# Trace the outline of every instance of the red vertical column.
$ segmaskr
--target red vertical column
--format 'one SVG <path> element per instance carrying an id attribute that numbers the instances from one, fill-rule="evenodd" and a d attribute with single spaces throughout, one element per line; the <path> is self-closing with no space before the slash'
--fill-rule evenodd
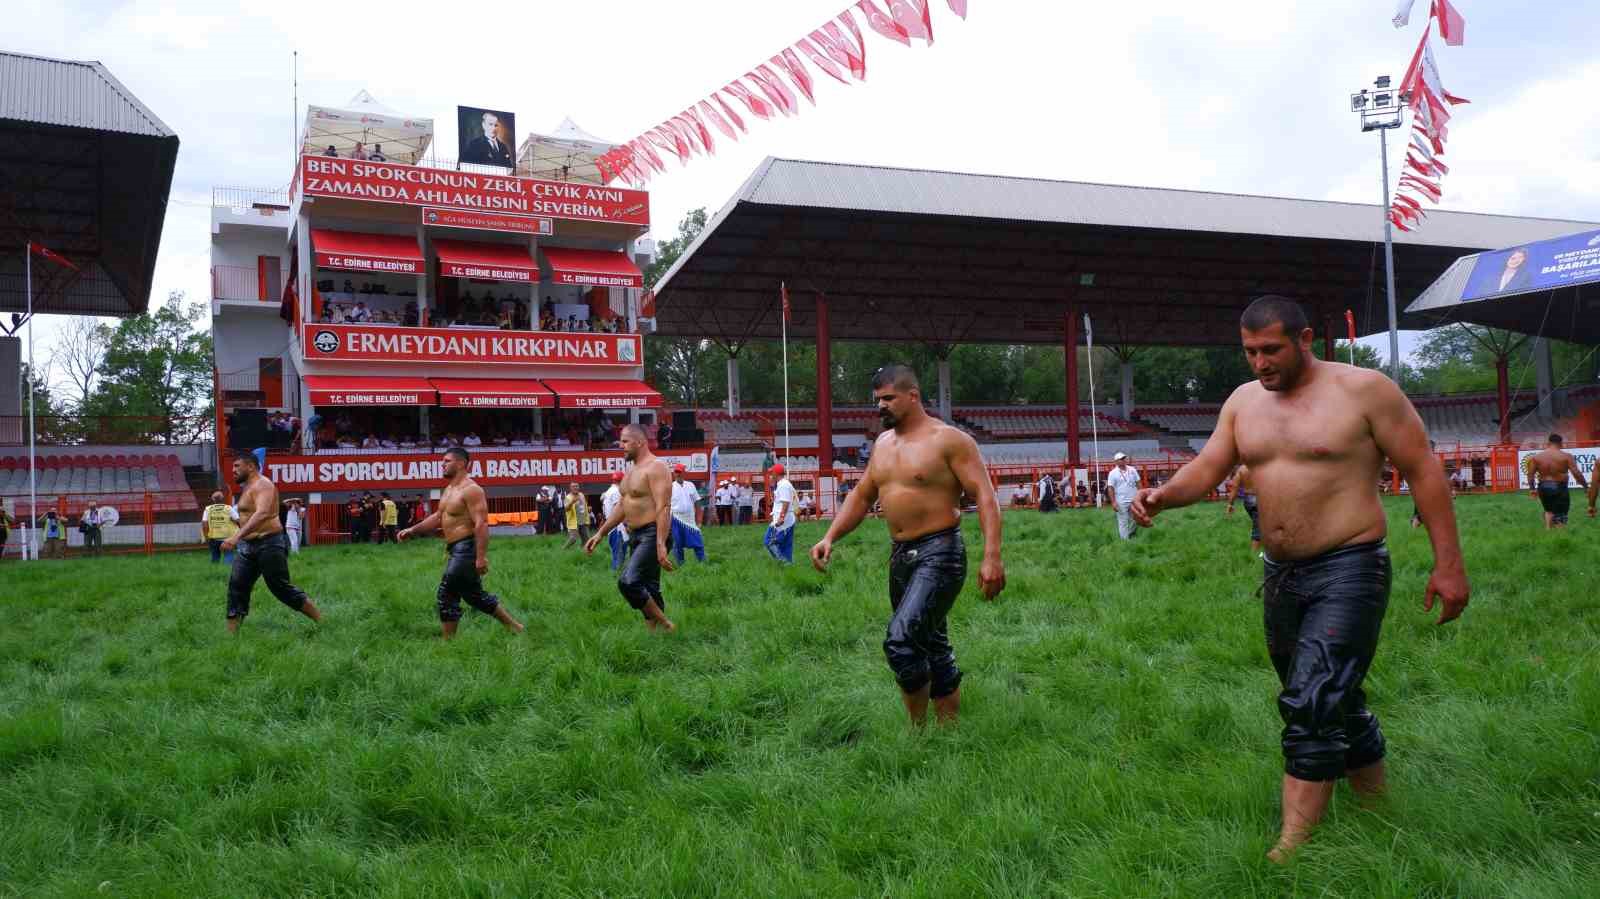
<path id="1" fill-rule="evenodd" d="M 1076 301 L 1068 301 L 1064 326 L 1064 340 L 1066 383 L 1065 387 L 1066 401 L 1068 464 L 1075 468 L 1081 464 L 1078 385 L 1078 365 L 1076 351 L 1078 340 L 1078 307 Z"/>
<path id="2" fill-rule="evenodd" d="M 817 456 L 819 469 L 825 471 L 832 470 L 832 426 L 831 363 L 828 303 L 825 294 L 819 291 L 816 295 L 816 335 L 818 423 L 818 447 Z"/>
<path id="3" fill-rule="evenodd" d="M 1496 357 L 1497 386 L 1497 405 L 1500 423 L 1499 440 L 1500 444 L 1509 444 L 1511 440 L 1509 406 L 1508 357 L 1503 354 Z"/>

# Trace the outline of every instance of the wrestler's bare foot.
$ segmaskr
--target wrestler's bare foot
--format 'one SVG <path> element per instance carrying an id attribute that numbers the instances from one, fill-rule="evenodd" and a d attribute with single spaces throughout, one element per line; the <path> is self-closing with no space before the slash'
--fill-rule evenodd
<path id="1" fill-rule="evenodd" d="M 227 632 L 230 634 L 237 634 L 241 618 L 229 618 L 226 620 Z"/>
<path id="2" fill-rule="evenodd" d="M 507 612 L 503 606 L 496 606 L 493 615 L 508 630 L 514 633 L 519 634 L 523 633 L 525 629 L 523 624 L 518 621 Z"/>
<path id="3" fill-rule="evenodd" d="M 1267 857 L 1278 865 L 1287 863 L 1299 847 L 1309 839 L 1314 828 L 1321 820 L 1331 798 L 1335 781 L 1312 781 L 1304 780 L 1285 774 L 1282 783 L 1282 827 L 1278 841 Z"/>
<path id="4" fill-rule="evenodd" d="M 318 607 L 308 598 L 304 601 L 300 611 L 307 617 L 316 622 L 320 623 L 322 619 L 321 613 Z"/>
<path id="5" fill-rule="evenodd" d="M 932 699 L 936 723 L 942 726 L 953 726 L 957 723 L 960 698 L 959 689 L 946 696 Z"/>

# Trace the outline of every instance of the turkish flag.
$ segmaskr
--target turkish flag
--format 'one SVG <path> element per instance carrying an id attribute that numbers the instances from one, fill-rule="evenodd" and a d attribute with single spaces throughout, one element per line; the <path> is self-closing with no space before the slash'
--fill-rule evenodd
<path id="1" fill-rule="evenodd" d="M 746 75 L 749 80 L 753 81 L 774 105 L 786 116 L 792 116 L 799 111 L 795 96 L 770 68 L 763 64 L 757 67 Z"/>
<path id="2" fill-rule="evenodd" d="M 696 105 L 698 119 L 708 120 L 713 124 L 727 137 L 731 140 L 737 140 L 737 133 L 721 113 L 706 100 L 702 100 Z"/>
<path id="3" fill-rule="evenodd" d="M 809 38 L 802 38 L 794 44 L 809 58 L 813 65 L 841 83 L 850 84 L 843 69 L 844 62 L 837 62 L 822 50 Z"/>
<path id="4" fill-rule="evenodd" d="M 789 295 L 786 287 L 786 283 L 781 282 L 780 288 L 782 303 L 782 309 L 783 321 L 787 324 L 791 323 L 791 307 Z"/>
<path id="5" fill-rule="evenodd" d="M 1449 0 L 1432 0 L 1432 14 L 1437 18 L 1440 35 L 1448 45 L 1457 46 L 1464 44 L 1465 19 L 1453 6 Z"/>
<path id="6" fill-rule="evenodd" d="M 34 254 L 54 263 L 75 271 L 79 271 L 79 267 L 65 258 L 41 245 L 31 241 L 27 243 L 27 248 Z"/>
<path id="7" fill-rule="evenodd" d="M 1418 159 L 1408 152 L 1405 161 L 1406 167 L 1422 175 L 1430 177 L 1437 177 L 1438 173 L 1428 164 Z"/>
<path id="8" fill-rule="evenodd" d="M 905 28 L 900 25 L 893 16 L 880 8 L 871 0 L 858 0 L 857 7 L 866 18 L 869 27 L 883 36 L 909 46 L 910 42 L 909 35 Z"/>
<path id="9" fill-rule="evenodd" d="M 1344 313 L 1347 326 L 1347 331 L 1350 341 L 1354 342 L 1356 339 L 1356 327 L 1354 315 L 1352 310 L 1348 309 Z"/>
<path id="10" fill-rule="evenodd" d="M 1418 176 L 1403 173 L 1399 180 L 1401 185 L 1407 186 L 1421 194 L 1435 204 L 1439 203 L 1442 196 L 1442 192 L 1439 186 L 1431 183 Z"/>
<path id="11" fill-rule="evenodd" d="M 1402 192 L 1398 192 L 1394 197 L 1394 201 L 1396 205 L 1400 205 L 1407 206 L 1419 212 L 1423 211 L 1421 205 L 1414 199 Z"/>
<path id="12" fill-rule="evenodd" d="M 812 80 L 804 65 L 792 48 L 786 48 L 779 54 L 772 57 L 770 61 L 776 66 L 787 73 L 797 89 L 811 104 L 816 105 L 812 88 Z"/>
<path id="13" fill-rule="evenodd" d="M 730 122 L 742 132 L 747 132 L 747 128 L 743 121 L 723 99 L 720 93 L 714 93 L 711 98 L 716 101 L 717 106 Z"/>
<path id="14" fill-rule="evenodd" d="M 824 30 L 838 41 L 847 54 L 853 54 L 850 64 L 854 76 L 859 80 L 864 80 L 866 70 L 864 37 L 849 9 L 845 9 L 837 18 L 837 22 L 843 24 L 850 32 L 853 42 L 844 39 L 836 23 L 831 21 L 824 26 Z"/>
<path id="15" fill-rule="evenodd" d="M 1413 131 L 1409 148 L 1417 150 L 1421 157 L 1442 174 L 1448 174 L 1449 170 L 1445 163 L 1440 159 L 1424 136 L 1415 131 Z"/>
<path id="16" fill-rule="evenodd" d="M 770 119 L 772 114 L 772 108 L 740 81 L 735 81 L 725 86 L 724 91 L 734 96 L 745 104 L 752 114 L 763 120 Z"/>
<path id="17" fill-rule="evenodd" d="M 931 45 L 933 39 L 928 0 L 887 0 L 890 14 L 896 23 L 904 30 L 908 37 L 924 39 Z"/>
<path id="18" fill-rule="evenodd" d="M 1390 216 L 1390 220 L 1393 225 L 1401 231 L 1410 232 L 1412 229 L 1406 226 L 1403 221 L 1397 213 L 1391 211 Z"/>

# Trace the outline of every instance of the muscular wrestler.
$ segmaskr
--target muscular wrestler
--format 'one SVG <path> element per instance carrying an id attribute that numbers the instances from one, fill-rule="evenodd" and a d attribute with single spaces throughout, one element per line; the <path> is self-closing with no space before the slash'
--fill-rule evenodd
<path id="1" fill-rule="evenodd" d="M 264 576 L 269 589 L 280 602 L 314 621 L 321 622 L 320 611 L 304 592 L 290 581 L 288 562 L 289 543 L 277 514 L 279 499 L 275 484 L 260 474 L 256 457 L 248 451 L 236 452 L 232 465 L 235 479 L 242 489 L 237 504 L 242 522 L 235 533 L 221 543 L 223 553 L 234 553 L 228 586 L 227 631 L 235 634 L 243 618 L 249 614 L 251 594 L 257 579 Z"/>
<path id="2" fill-rule="evenodd" d="M 443 639 L 453 639 L 462 615 L 461 600 L 478 611 L 493 616 L 509 631 L 520 634 L 525 627 L 508 613 L 497 596 L 484 591 L 481 578 L 488 572 L 487 546 L 488 542 L 487 502 L 484 490 L 469 477 L 470 455 L 467 449 L 455 447 L 443 451 L 443 470 L 447 483 L 434 513 L 395 535 L 399 542 L 440 529 L 446 544 L 446 564 L 436 595 L 436 605 Z"/>
<path id="3" fill-rule="evenodd" d="M 1543 506 L 1546 529 L 1563 528 L 1567 525 L 1571 502 L 1568 491 L 1568 477 L 1575 479 L 1581 488 L 1590 488 L 1574 457 L 1563 450 L 1563 439 L 1560 434 L 1551 433 L 1546 448 L 1527 459 L 1528 474 L 1532 494 Z M 1594 494 L 1589 492 L 1590 516 L 1594 514 Z"/>
<path id="4" fill-rule="evenodd" d="M 618 590 L 632 607 L 643 614 L 648 630 L 676 631 L 676 625 L 664 615 L 665 601 L 660 589 L 660 570 L 675 570 L 669 555 L 672 479 L 665 463 L 651 454 L 643 427 L 630 423 L 622 429 L 619 439 L 625 458 L 632 466 L 620 485 L 621 501 L 608 515 L 604 525 L 585 542 L 584 551 L 591 554 L 596 546 L 614 528 L 625 523 L 628 533 L 625 558 L 618 581 Z"/>
<path id="5" fill-rule="evenodd" d="M 1146 527 L 1157 513 L 1201 500 L 1238 461 L 1247 464 L 1258 499 L 1264 552 L 1264 621 L 1269 654 L 1282 686 L 1277 702 L 1283 727 L 1282 830 L 1270 857 L 1284 862 L 1322 817 L 1337 780 L 1344 776 L 1364 799 L 1376 798 L 1385 788 L 1385 743 L 1377 720 L 1367 708 L 1361 685 L 1374 656 L 1390 590 L 1391 566 L 1385 545 L 1386 517 L 1374 484 L 1386 456 L 1407 479 L 1428 527 L 1435 562 L 1422 605 L 1429 611 L 1440 600 L 1440 625 L 1460 615 L 1470 596 L 1451 503 L 1441 464 L 1430 451 L 1420 417 L 1398 387 L 1378 372 L 1314 359 L 1313 334 L 1303 310 L 1290 299 L 1266 295 L 1253 302 L 1241 318 L 1242 344 L 1257 381 L 1238 387 L 1223 406 L 1216 429 L 1201 453 L 1161 487 L 1139 491 L 1132 513 Z"/>
<path id="6" fill-rule="evenodd" d="M 1252 552 L 1259 552 L 1261 547 L 1260 519 L 1256 495 L 1251 488 L 1249 466 L 1241 463 L 1235 470 L 1229 484 L 1226 514 L 1232 515 L 1236 500 L 1242 503 L 1252 523 L 1250 538 Z"/>
<path id="7" fill-rule="evenodd" d="M 991 601 L 1006 585 L 1001 554 L 1002 526 L 999 506 L 976 444 L 969 435 L 928 416 L 923 408 L 918 381 L 910 367 L 896 364 L 878 369 L 870 383 L 884 429 L 875 442 L 864 477 L 848 494 L 825 537 L 810 550 L 815 569 L 826 572 L 834 542 L 855 530 L 875 501 L 880 501 L 894 543 L 889 564 L 890 619 L 883 648 L 913 725 L 924 726 L 931 697 L 939 723 L 955 723 L 959 708 L 959 687 L 962 677 L 949 639 L 946 618 L 966 579 L 966 552 L 960 529 L 960 505 L 963 494 L 975 499 L 985 544 L 978 579 L 983 598 Z"/>

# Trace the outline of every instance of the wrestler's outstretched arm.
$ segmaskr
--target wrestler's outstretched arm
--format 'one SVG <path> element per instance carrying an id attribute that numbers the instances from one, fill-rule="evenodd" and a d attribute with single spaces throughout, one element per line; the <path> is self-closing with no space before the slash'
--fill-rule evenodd
<path id="1" fill-rule="evenodd" d="M 1417 510 L 1426 526 L 1434 554 L 1434 567 L 1425 592 L 1424 609 L 1432 611 L 1436 595 L 1441 602 L 1439 625 L 1459 617 L 1467 604 L 1470 591 L 1459 541 L 1453 505 L 1442 465 L 1430 447 L 1422 421 L 1409 400 L 1389 378 L 1378 375 L 1363 380 L 1362 401 L 1377 447 L 1386 455 L 1409 484 Z"/>
<path id="2" fill-rule="evenodd" d="M 618 502 L 610 514 L 598 529 L 585 544 L 584 549 L 587 554 L 592 554 L 599 542 L 603 539 L 623 521 L 622 503 Z"/>
<path id="3" fill-rule="evenodd" d="M 1153 516 L 1164 510 L 1188 505 L 1207 497 L 1239 463 L 1234 431 L 1240 392 L 1252 388 L 1253 382 L 1236 389 L 1222 407 L 1216 428 L 1197 457 L 1184 465 L 1161 487 L 1139 489 L 1129 511 L 1140 526 L 1151 527 Z"/>
<path id="4" fill-rule="evenodd" d="M 823 539 L 812 547 L 810 554 L 815 569 L 819 571 L 825 571 L 830 558 L 832 545 L 835 540 L 843 538 L 859 525 L 877 498 L 879 490 L 873 475 L 873 462 L 869 461 L 868 467 L 862 479 L 848 494 Z"/>

